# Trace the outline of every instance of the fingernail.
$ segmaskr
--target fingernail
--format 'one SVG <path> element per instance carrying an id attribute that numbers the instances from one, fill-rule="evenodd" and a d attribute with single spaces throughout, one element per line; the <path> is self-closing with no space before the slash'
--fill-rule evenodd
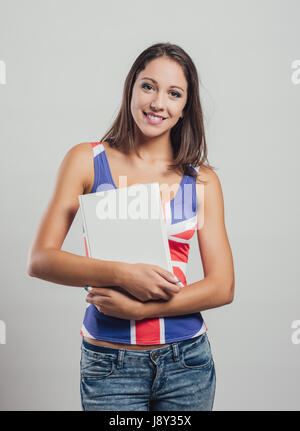
<path id="1" fill-rule="evenodd" d="M 87 291 L 91 291 L 92 289 L 92 287 L 87 285 L 83 288 Z"/>

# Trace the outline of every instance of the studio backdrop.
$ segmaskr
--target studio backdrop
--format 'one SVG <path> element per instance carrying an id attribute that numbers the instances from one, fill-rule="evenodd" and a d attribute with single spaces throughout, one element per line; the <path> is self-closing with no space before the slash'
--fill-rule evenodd
<path id="1" fill-rule="evenodd" d="M 53 190 L 58 167 L 67 151 L 80 142 L 97 141 L 110 127 L 120 106 L 124 80 L 133 61 L 142 50 L 154 43 L 169 42 L 180 45 L 193 59 L 200 77 L 200 95 L 204 111 L 209 162 L 215 167 L 223 189 L 226 227 L 233 255 L 235 271 L 235 297 L 231 304 L 201 312 L 207 325 L 215 362 L 217 383 L 214 410 L 300 410 L 300 345 L 299 236 L 300 80 L 300 4 L 298 0 L 201 0 L 152 2 L 128 1 L 70 0 L 0 0 L 0 70 L 1 214 L 0 373 L 0 410 L 80 410 L 79 371 L 81 337 L 80 330 L 85 309 L 86 292 L 82 288 L 55 284 L 27 275 L 27 262 L 29 247 Z M 61 249 L 85 256 L 80 215 L 78 212 Z M 195 234 L 192 244 L 188 269 L 188 283 L 203 279 L 203 271 Z"/>

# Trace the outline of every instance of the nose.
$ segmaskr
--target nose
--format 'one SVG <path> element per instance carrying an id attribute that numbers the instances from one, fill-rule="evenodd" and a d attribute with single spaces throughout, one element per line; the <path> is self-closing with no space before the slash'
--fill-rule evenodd
<path id="1" fill-rule="evenodd" d="M 152 100 L 152 104 L 156 109 L 154 110 L 159 111 L 164 110 L 164 106 L 165 102 L 164 100 L 164 96 L 162 92 L 157 92 L 156 95 L 153 96 Z"/>

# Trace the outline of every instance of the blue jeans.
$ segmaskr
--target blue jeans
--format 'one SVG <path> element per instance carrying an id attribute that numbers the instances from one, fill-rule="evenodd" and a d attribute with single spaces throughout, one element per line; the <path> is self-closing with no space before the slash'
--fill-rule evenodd
<path id="1" fill-rule="evenodd" d="M 128 410 L 137 411 L 194 411 L 208 411 L 212 410 L 215 394 L 216 378 L 214 362 L 208 337 L 206 332 L 196 337 L 168 344 L 168 346 L 141 351 L 97 346 L 82 340 L 80 368 L 80 386 L 82 410 L 87 411 L 91 410 L 114 411 Z"/>

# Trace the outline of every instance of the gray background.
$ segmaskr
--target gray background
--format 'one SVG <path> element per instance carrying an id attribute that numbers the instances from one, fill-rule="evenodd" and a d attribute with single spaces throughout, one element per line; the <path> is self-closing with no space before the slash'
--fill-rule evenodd
<path id="1" fill-rule="evenodd" d="M 291 323 L 300 319 L 299 295 L 299 202 L 298 185 L 300 85 L 292 82 L 292 62 L 300 58 L 300 1 L 266 0 L 155 1 L 148 3 L 137 1 L 0 0 L 0 59 L 6 63 L 6 85 L 0 85 L 1 197 L 1 276 L 0 319 L 6 323 L 6 344 L 0 345 L 0 410 L 80 410 L 79 369 L 81 336 L 79 332 L 85 308 L 85 292 L 80 288 L 64 286 L 29 277 L 26 272 L 28 249 L 52 192 L 59 164 L 69 148 L 81 142 L 97 140 L 109 128 L 120 106 L 124 80 L 133 62 L 142 50 L 154 43 L 167 41 L 179 44 L 190 54 L 199 72 L 207 135 L 209 161 L 215 166 L 222 185 L 225 203 L 225 221 L 234 259 L 236 282 L 235 298 L 232 304 L 203 312 L 215 360 L 217 380 L 214 410 L 300 410 L 299 364 L 300 344 L 293 344 Z M 78 212 L 63 246 L 64 250 L 84 255 L 80 217 Z M 195 234 L 188 272 L 188 283 L 195 282 L 203 277 Z"/>

